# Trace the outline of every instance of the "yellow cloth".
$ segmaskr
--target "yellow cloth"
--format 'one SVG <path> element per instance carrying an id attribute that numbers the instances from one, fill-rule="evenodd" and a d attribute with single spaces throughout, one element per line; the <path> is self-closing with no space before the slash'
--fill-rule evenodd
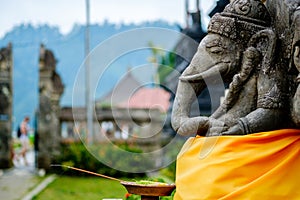
<path id="1" fill-rule="evenodd" d="M 285 200 L 300 199 L 300 130 L 289 129 L 265 132 L 242 136 L 199 137 L 191 138 L 186 142 L 178 156 L 177 160 L 176 183 L 176 193 L 174 199 L 176 200 L 185 199 L 183 200 L 220 199 L 224 200 L 233 199 L 240 199 L 244 200 L 251 199 L 257 200 L 258 199 Z"/>

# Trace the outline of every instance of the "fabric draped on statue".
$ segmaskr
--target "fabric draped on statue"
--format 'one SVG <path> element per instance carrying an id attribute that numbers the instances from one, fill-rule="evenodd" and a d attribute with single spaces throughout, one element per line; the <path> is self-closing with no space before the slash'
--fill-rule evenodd
<path id="1" fill-rule="evenodd" d="M 198 137 L 191 138 L 186 142 L 178 156 L 177 160 L 176 183 L 176 189 L 175 200 L 199 200 L 203 199 L 207 200 L 214 199 L 270 199 L 274 200 L 279 199 L 300 199 L 300 134 L 300 130 L 290 129 L 286 129 L 240 136 Z"/>

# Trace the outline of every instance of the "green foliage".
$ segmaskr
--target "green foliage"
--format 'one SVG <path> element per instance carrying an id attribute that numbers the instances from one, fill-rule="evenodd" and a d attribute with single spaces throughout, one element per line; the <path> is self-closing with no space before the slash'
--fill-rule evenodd
<path id="1" fill-rule="evenodd" d="M 160 83 L 164 83 L 165 82 L 165 78 L 174 70 L 175 62 L 175 56 L 177 55 L 172 52 L 168 52 L 168 53 L 161 57 L 161 61 L 159 66 L 157 70 L 157 71 L 159 78 Z"/>
<path id="2" fill-rule="evenodd" d="M 101 161 L 105 161 L 105 165 L 112 166 L 117 169 L 122 169 L 125 171 L 144 171 L 140 169 L 152 169 L 155 162 L 152 161 L 156 158 L 149 158 L 148 154 L 143 154 L 142 150 L 133 145 L 129 145 L 125 143 L 114 144 L 114 145 L 104 143 L 104 144 L 94 146 L 89 148 L 94 155 Z M 128 173 L 120 172 L 122 176 L 132 176 L 132 175 Z M 103 172 L 101 168 L 99 172 Z M 140 174 L 144 176 L 144 173 Z M 113 172 L 115 171 L 110 171 Z"/>
<path id="3" fill-rule="evenodd" d="M 166 146 L 165 147 L 165 153 L 164 157 L 172 161 L 168 166 L 160 170 L 160 175 L 165 178 L 169 179 L 170 181 L 175 182 L 176 168 L 176 159 L 182 147 L 185 142 L 185 139 L 183 138 L 173 138 L 172 141 L 172 145 Z M 167 142 L 165 145 L 166 145 L 169 143 Z"/>
<path id="4" fill-rule="evenodd" d="M 172 52 L 166 52 L 160 48 L 155 46 L 153 43 L 149 42 L 149 47 L 150 47 L 152 52 L 152 56 L 148 59 L 149 61 L 150 62 L 156 64 L 158 68 L 157 67 L 157 71 L 158 79 L 159 83 L 163 83 L 165 82 L 165 78 L 174 70 L 176 54 Z"/>
<path id="5" fill-rule="evenodd" d="M 118 146 L 106 144 L 98 144 L 91 148 L 90 149 L 95 156 L 90 153 L 82 143 L 73 143 L 71 144 L 64 144 L 62 147 L 62 151 L 60 156 L 56 164 L 66 165 L 68 166 L 80 168 L 86 170 L 103 174 L 116 177 L 140 177 L 145 175 L 142 173 L 138 174 L 128 173 L 121 171 L 115 170 L 118 169 L 124 169 L 128 165 L 132 166 L 133 171 L 141 165 L 142 154 L 142 150 L 135 147 L 131 147 L 126 144 L 119 144 Z M 88 175 L 77 171 L 74 171 L 68 168 L 53 168 L 54 172 L 59 174 L 62 172 L 67 175 L 76 175 L 74 176 L 83 175 Z M 133 152 L 128 157 L 124 156 L 120 151 L 121 148 L 127 152 Z M 102 159 L 108 161 L 109 166 L 114 166 L 115 169 L 111 168 L 101 162 Z M 150 165 L 153 163 L 151 161 L 147 162 L 142 163 L 146 165 Z M 102 158 L 99 160 L 96 158 Z"/>
<path id="6" fill-rule="evenodd" d="M 101 102 L 97 104 L 97 107 L 99 107 L 103 109 L 111 109 L 112 105 L 111 102 Z"/>
<path id="7" fill-rule="evenodd" d="M 176 161 L 173 161 L 169 166 L 161 170 L 160 169 L 160 174 L 165 177 L 166 177 L 171 180 L 174 181 L 175 181 L 176 167 Z"/>
<path id="8" fill-rule="evenodd" d="M 134 153 L 141 153 L 144 152 L 140 149 L 134 146 L 127 145 L 129 144 L 127 143 L 122 143 L 118 144 L 118 147 L 126 151 Z"/>

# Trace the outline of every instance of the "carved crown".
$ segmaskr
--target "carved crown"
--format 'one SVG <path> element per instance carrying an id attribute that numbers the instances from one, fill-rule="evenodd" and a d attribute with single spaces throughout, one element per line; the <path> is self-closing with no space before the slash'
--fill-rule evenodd
<path id="1" fill-rule="evenodd" d="M 264 29 L 270 26 L 271 22 L 271 18 L 269 13 L 267 9 L 264 5 L 260 0 L 235 0 L 226 6 L 223 12 L 215 14 L 210 21 L 208 28 L 208 32 L 216 33 L 232 39 L 234 40 L 238 40 L 243 43 L 247 44 L 252 35 L 259 31 Z"/>

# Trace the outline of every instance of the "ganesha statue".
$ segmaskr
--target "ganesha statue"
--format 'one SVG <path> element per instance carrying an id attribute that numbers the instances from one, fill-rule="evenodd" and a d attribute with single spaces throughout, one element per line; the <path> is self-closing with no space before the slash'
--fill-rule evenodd
<path id="1" fill-rule="evenodd" d="M 280 58 L 276 55 L 277 51 L 278 35 L 274 28 L 271 15 L 261 0 L 234 0 L 224 10 L 224 11 L 213 16 L 208 26 L 208 34 L 201 42 L 190 64 L 182 74 L 179 80 L 177 92 L 173 107 L 172 120 L 173 127 L 180 135 L 188 135 L 196 133 L 205 136 L 228 135 L 244 135 L 264 131 L 268 131 L 290 127 L 290 113 L 288 112 L 290 104 L 289 80 L 283 75 L 286 71 L 281 64 L 277 63 Z M 208 84 L 214 84 L 214 80 L 218 79 L 220 76 L 225 83 L 229 84 L 228 93 L 225 99 L 214 113 L 210 116 L 202 116 L 190 117 L 189 113 L 192 103 Z M 293 101 L 296 108 L 300 98 Z M 293 111 L 293 116 L 299 112 L 299 108 Z M 299 46 L 295 47 L 297 55 L 299 55 Z"/>
<path id="2" fill-rule="evenodd" d="M 259 0 L 235 0 L 226 6 L 223 12 L 213 16 L 208 27 L 208 34 L 201 42 L 190 64 L 182 74 L 179 79 L 178 87 L 173 106 L 172 124 L 177 133 L 187 136 L 193 135 L 196 137 L 189 137 L 177 157 L 176 174 L 176 189 L 174 200 L 192 199 L 300 199 L 300 194 L 298 190 L 300 182 L 300 159 L 299 155 L 300 137 L 300 9 L 300 0 L 268 0 L 264 2 Z M 220 80 L 229 85 L 228 92 L 220 106 L 209 116 L 190 117 L 191 105 L 199 94 L 210 84 L 215 84 Z"/>

